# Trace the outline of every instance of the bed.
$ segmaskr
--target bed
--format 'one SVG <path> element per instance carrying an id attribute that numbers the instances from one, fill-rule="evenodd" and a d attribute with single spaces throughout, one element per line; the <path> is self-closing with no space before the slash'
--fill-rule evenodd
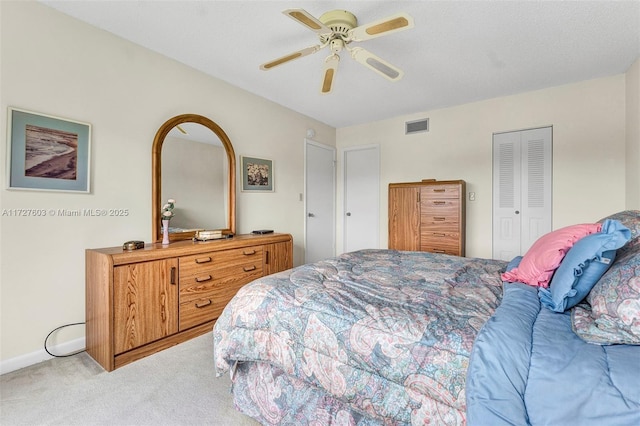
<path id="1" fill-rule="evenodd" d="M 263 424 L 314 425 L 501 425 L 554 424 L 563 425 L 640 424 L 640 211 L 625 211 L 601 220 L 597 230 L 575 238 L 547 287 L 504 279 L 526 268 L 529 253 L 510 262 L 427 253 L 386 250 L 360 250 L 262 278 L 243 287 L 227 306 L 213 328 L 216 375 L 231 374 L 235 408 Z M 599 240 L 599 253 L 580 265 L 580 276 L 570 274 L 578 284 L 559 299 L 556 293 L 564 286 L 554 283 L 580 242 L 603 235 L 604 228 L 613 222 L 626 238 Z M 574 293 L 586 292 L 581 286 L 600 263 L 607 263 L 586 296 Z M 574 298 L 570 308 L 561 305 Z"/>

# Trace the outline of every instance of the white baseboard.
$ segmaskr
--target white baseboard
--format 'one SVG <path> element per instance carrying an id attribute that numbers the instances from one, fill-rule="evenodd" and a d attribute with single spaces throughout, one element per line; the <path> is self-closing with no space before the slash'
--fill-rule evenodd
<path id="1" fill-rule="evenodd" d="M 44 349 L 27 354 L 6 360 L 0 362 L 0 375 L 21 369 L 53 358 Z M 49 351 L 55 354 L 66 354 L 76 352 L 84 349 L 86 345 L 85 340 L 85 336 L 77 339 L 57 345 L 53 347 L 48 347 Z"/>

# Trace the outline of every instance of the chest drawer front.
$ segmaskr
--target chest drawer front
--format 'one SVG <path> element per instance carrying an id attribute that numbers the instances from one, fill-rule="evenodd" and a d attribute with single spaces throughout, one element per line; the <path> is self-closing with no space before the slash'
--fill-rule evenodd
<path id="1" fill-rule="evenodd" d="M 429 233 L 422 233 L 422 237 L 421 250 L 436 253 L 442 253 L 460 256 L 462 251 L 460 239 L 460 234 L 456 232 L 431 232 Z"/>
<path id="2" fill-rule="evenodd" d="M 460 200 L 456 199 L 432 199 L 424 200 L 424 198 L 421 202 L 421 212 L 422 216 L 427 215 L 443 215 L 458 216 L 460 207 Z"/>
<path id="3" fill-rule="evenodd" d="M 439 247 L 424 245 L 421 249 L 421 251 L 429 252 L 433 253 L 446 254 L 456 256 L 461 256 L 461 254 L 460 249 L 456 248 L 443 247 Z"/>
<path id="4" fill-rule="evenodd" d="M 446 199 L 451 198 L 455 199 L 460 197 L 460 185 L 431 185 L 421 188 L 421 199 Z"/>
<path id="5" fill-rule="evenodd" d="M 457 229 L 460 225 L 460 204 L 459 200 L 430 200 L 427 202 L 423 202 L 421 210 L 421 228 L 433 231 L 452 230 Z"/>
<path id="6" fill-rule="evenodd" d="M 179 263 L 181 287 L 182 287 L 182 281 L 191 277 L 196 277 L 200 276 L 205 277 L 215 271 L 217 271 L 217 277 L 232 274 L 245 269 L 250 269 L 254 266 L 261 269 L 263 260 L 263 255 L 262 246 L 256 246 L 237 249 L 181 257 Z"/>

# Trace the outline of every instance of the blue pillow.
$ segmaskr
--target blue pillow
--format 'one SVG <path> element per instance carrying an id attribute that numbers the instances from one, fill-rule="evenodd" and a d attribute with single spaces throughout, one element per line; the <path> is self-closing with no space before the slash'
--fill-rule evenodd
<path id="1" fill-rule="evenodd" d="M 603 222 L 601 231 L 584 237 L 577 241 L 567 253 L 552 277 L 549 289 L 539 288 L 538 293 L 541 303 L 552 311 L 563 312 L 581 302 L 614 261 L 617 249 L 623 246 L 631 237 L 631 231 L 619 221 L 607 219 Z"/>
<path id="2" fill-rule="evenodd" d="M 508 272 L 517 267 L 518 267 L 523 257 L 524 256 L 516 256 L 507 264 L 505 272 Z"/>

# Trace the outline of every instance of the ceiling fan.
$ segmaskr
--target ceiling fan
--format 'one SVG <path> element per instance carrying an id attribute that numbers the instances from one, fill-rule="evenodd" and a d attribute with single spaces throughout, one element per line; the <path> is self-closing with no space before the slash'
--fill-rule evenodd
<path id="1" fill-rule="evenodd" d="M 339 53 L 345 50 L 350 53 L 352 58 L 384 77 L 392 81 L 396 81 L 403 77 L 403 71 L 372 53 L 358 46 L 351 46 L 351 43 L 364 41 L 414 27 L 413 17 L 405 13 L 400 13 L 358 27 L 356 15 L 344 10 L 335 10 L 325 13 L 318 19 L 302 9 L 286 9 L 283 13 L 318 34 L 320 44 L 305 48 L 261 65 L 260 69 L 269 70 L 277 66 L 314 53 L 329 45 L 331 53 L 325 60 L 321 88 L 321 93 L 326 94 L 332 91 L 333 83 L 340 59 Z"/>

